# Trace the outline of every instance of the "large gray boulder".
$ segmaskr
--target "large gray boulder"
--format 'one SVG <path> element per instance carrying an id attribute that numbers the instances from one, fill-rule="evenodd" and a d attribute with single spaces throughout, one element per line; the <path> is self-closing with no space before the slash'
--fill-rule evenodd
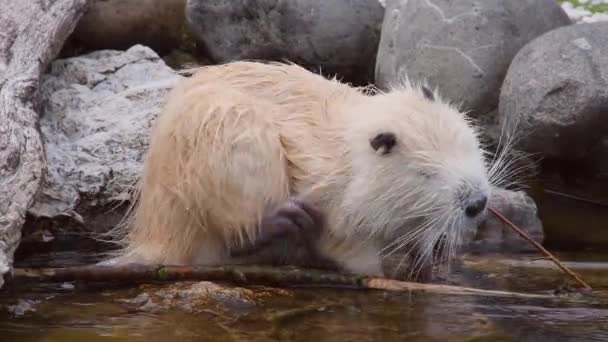
<path id="1" fill-rule="evenodd" d="M 119 201 L 130 199 L 128 193 L 141 171 L 144 154 L 148 144 L 150 129 L 164 102 L 165 96 L 176 81 L 181 77 L 163 63 L 157 54 L 147 47 L 137 45 L 125 51 L 101 50 L 82 56 L 54 61 L 48 73 L 43 76 L 41 87 L 42 116 L 40 120 L 40 127 L 45 146 L 48 169 L 46 184 L 28 212 L 34 217 L 55 219 L 68 217 L 84 223 L 88 211 Z"/>
<path id="2" fill-rule="evenodd" d="M 427 80 L 431 86 L 439 88 L 440 92 L 453 101 L 460 104 L 474 117 L 489 112 L 497 106 L 501 84 L 512 58 L 523 45 L 545 32 L 558 27 L 571 24 L 570 18 L 555 0 L 487 0 L 483 1 L 463 0 L 421 0 L 417 1 L 397 0 L 387 0 L 381 38 L 376 63 L 376 82 L 381 87 L 385 87 L 407 76 L 416 80 Z"/>
<path id="3" fill-rule="evenodd" d="M 538 153 L 547 159 L 579 162 L 581 166 L 593 161 L 589 158 L 594 155 L 598 164 L 608 157 L 602 144 L 608 136 L 608 22 L 597 23 L 583 23 L 557 29 L 540 36 L 522 48 L 513 61 L 506 76 L 500 96 L 499 116 L 500 124 L 507 127 L 507 131 L 516 135 L 518 143 L 517 147 L 528 152 Z"/>
<path id="4" fill-rule="evenodd" d="M 275 0 L 219 0 L 215 1 L 199 0 L 188 0 L 186 12 L 187 22 L 198 42 L 203 45 L 210 57 L 217 63 L 246 59 L 281 60 L 287 59 L 315 70 L 321 69 L 322 74 L 335 75 L 349 81 L 360 83 L 372 82 L 376 55 L 384 9 L 378 0 L 350 0 L 346 1 L 302 0 L 283 1 Z"/>

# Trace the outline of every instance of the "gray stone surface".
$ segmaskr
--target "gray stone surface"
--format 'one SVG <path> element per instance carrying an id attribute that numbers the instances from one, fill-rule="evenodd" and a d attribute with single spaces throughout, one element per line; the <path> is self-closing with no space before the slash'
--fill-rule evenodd
<path id="1" fill-rule="evenodd" d="M 486 0 L 482 1 L 464 0 L 387 0 L 382 32 L 376 64 L 376 81 L 381 88 L 397 81 L 405 75 L 414 79 L 426 79 L 431 86 L 438 87 L 441 93 L 467 110 L 475 117 L 492 110 L 497 106 L 501 84 L 512 58 L 523 45 L 545 32 L 557 27 L 570 24 L 570 19 L 555 0 Z"/>
<path id="2" fill-rule="evenodd" d="M 500 122 L 519 138 L 517 147 L 527 152 L 538 153 L 547 159 L 576 161 L 581 168 L 588 163 L 605 163 L 607 149 L 602 146 L 608 136 L 608 22 L 597 22 L 572 25 L 549 32 L 534 40 L 521 49 L 511 64 L 503 85 L 500 97 L 499 116 Z"/>
<path id="3" fill-rule="evenodd" d="M 144 46 L 137 45 L 126 51 L 100 50 L 87 55 L 55 61 L 50 70 L 42 79 L 41 89 L 42 113 L 40 124 L 45 145 L 48 170 L 46 185 L 28 212 L 35 217 L 55 218 L 68 217 L 81 221 L 87 211 L 117 201 L 129 199 L 128 193 L 140 172 L 145 151 L 147 147 L 150 129 L 165 100 L 165 96 L 176 81 L 181 77 L 163 63 L 156 53 Z"/>
<path id="4" fill-rule="evenodd" d="M 235 60 L 248 59 L 290 60 L 330 75 L 337 74 L 347 80 L 355 82 L 373 82 L 375 59 L 384 9 L 378 0 L 350 0 L 346 1 L 302 0 L 283 1 L 275 0 L 220 0 L 216 1 L 198 0 L 188 0 L 186 8 L 186 17 L 190 27 L 196 38 L 206 49 L 211 58 L 219 63 Z"/>
<path id="5" fill-rule="evenodd" d="M 523 191 L 512 191 L 508 190 L 494 189 L 493 194 L 487 205 L 495 209 L 525 232 L 537 242 L 542 243 L 544 236 L 543 225 L 539 217 L 537 207 L 535 201 Z M 519 252 L 536 251 L 535 247 L 530 243 L 522 238 L 510 227 L 491 213 L 489 211 L 486 218 L 480 225 L 472 242 L 482 250 L 488 251 L 497 250 L 501 252 Z"/>

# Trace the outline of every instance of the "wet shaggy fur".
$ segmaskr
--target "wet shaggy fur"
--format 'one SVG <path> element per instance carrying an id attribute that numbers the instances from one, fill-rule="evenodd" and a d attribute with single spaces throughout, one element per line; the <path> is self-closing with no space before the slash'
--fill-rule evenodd
<path id="1" fill-rule="evenodd" d="M 367 89 L 353 87 L 308 71 L 294 64 L 242 62 L 203 67 L 175 87 L 154 126 L 142 176 L 137 186 L 136 199 L 126 221 L 111 233 L 122 246 L 113 262 L 216 265 L 230 262 L 230 252 L 248 243 L 254 243 L 261 233 L 261 220 L 270 209 L 296 196 L 316 205 L 324 215 L 325 226 L 316 243 L 316 251 L 349 272 L 383 276 L 382 258 L 401 248 L 410 251 L 415 257 L 410 264 L 421 268 L 430 259 L 433 247 L 443 238 L 442 249 L 450 256 L 465 229 L 475 225 L 479 217 L 466 217 L 464 208 L 476 198 L 490 197 L 489 169 L 475 129 L 465 116 L 436 93 L 405 81 L 388 91 L 371 94 Z"/>

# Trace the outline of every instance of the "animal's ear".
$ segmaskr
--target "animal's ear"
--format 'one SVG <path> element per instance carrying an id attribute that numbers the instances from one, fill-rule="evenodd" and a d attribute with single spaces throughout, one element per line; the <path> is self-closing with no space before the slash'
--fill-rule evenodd
<path id="1" fill-rule="evenodd" d="M 430 101 L 434 101 L 435 99 L 433 92 L 427 87 L 426 86 L 422 86 L 422 91 L 425 98 Z"/>
<path id="2" fill-rule="evenodd" d="M 370 146 L 378 153 L 384 155 L 390 153 L 392 149 L 396 143 L 396 137 L 394 133 L 390 132 L 384 132 L 378 134 L 370 140 Z"/>

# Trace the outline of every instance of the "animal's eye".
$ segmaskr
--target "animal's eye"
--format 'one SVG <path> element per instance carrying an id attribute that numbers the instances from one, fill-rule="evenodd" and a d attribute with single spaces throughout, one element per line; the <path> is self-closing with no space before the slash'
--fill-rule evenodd
<path id="1" fill-rule="evenodd" d="M 370 144 L 373 149 L 377 152 L 383 155 L 389 153 L 396 144 L 396 138 L 393 132 L 385 132 L 384 133 L 380 133 L 370 140 Z"/>

